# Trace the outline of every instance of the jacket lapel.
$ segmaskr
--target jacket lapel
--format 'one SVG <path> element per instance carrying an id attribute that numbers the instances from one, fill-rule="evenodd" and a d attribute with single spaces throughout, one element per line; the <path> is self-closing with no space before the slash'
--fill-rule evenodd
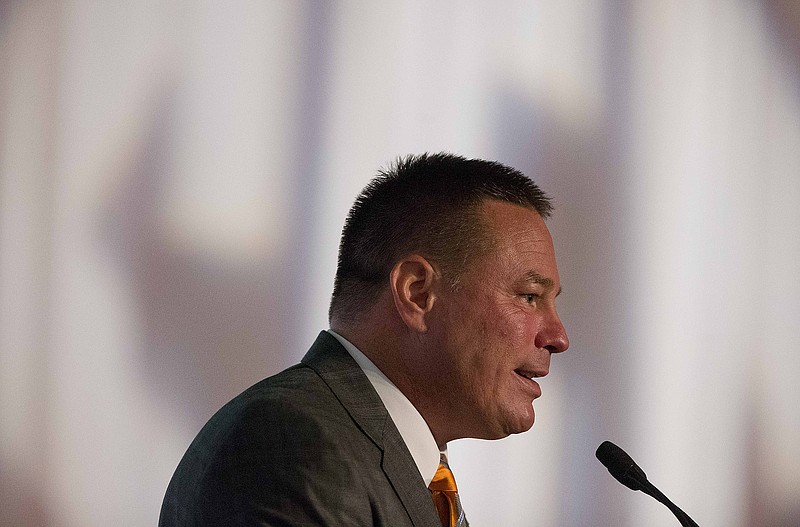
<path id="1" fill-rule="evenodd" d="M 441 526 L 429 492 L 405 443 L 377 393 L 357 363 L 332 335 L 323 330 L 301 362 L 314 369 L 327 384 L 358 426 L 383 453 L 382 468 L 408 513 L 414 526 Z"/>

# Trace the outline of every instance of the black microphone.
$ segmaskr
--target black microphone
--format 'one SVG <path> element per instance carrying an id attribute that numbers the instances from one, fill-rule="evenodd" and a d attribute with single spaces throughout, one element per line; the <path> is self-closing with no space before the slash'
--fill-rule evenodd
<path id="1" fill-rule="evenodd" d="M 644 472 L 625 451 L 610 441 L 605 441 L 597 448 L 596 457 L 608 470 L 613 477 L 626 486 L 634 491 L 639 490 L 651 496 L 669 508 L 680 522 L 683 527 L 699 527 L 687 514 L 673 503 L 652 484 L 648 480 Z"/>

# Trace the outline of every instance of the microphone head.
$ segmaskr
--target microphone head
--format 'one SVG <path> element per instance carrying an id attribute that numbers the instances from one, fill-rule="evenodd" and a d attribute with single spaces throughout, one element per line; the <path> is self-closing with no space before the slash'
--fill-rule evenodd
<path id="1" fill-rule="evenodd" d="M 626 452 L 610 441 L 604 441 L 596 451 L 596 458 L 607 468 L 611 475 L 621 483 L 633 490 L 642 490 L 647 488 L 649 483 L 645 474 L 642 469 L 638 466 Z"/>

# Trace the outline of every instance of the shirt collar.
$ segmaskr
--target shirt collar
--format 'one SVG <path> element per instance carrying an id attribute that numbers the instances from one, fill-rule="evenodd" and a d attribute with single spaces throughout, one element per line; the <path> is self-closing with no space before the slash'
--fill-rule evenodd
<path id="1" fill-rule="evenodd" d="M 378 394 L 411 454 L 427 487 L 433 478 L 439 465 L 440 457 L 440 452 L 430 429 L 421 414 L 405 396 L 369 358 L 344 337 L 329 329 L 328 332 L 337 339 L 359 365 Z"/>

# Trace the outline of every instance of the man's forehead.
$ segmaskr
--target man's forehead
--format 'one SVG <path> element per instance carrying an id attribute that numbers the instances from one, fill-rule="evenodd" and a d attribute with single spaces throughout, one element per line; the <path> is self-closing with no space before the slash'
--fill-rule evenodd
<path id="1" fill-rule="evenodd" d="M 491 259 L 498 259 L 507 262 L 517 269 L 518 274 L 516 279 L 539 283 L 552 288 L 557 285 L 557 271 L 555 267 L 553 241 L 544 220 L 537 211 L 520 205 L 496 200 L 488 200 L 483 203 L 482 211 L 493 247 L 493 254 L 487 256 Z"/>
<path id="2" fill-rule="evenodd" d="M 488 233 L 500 250 L 509 249 L 525 253 L 553 253 L 552 238 L 543 218 L 534 210 L 519 205 L 491 200 L 484 204 L 483 214 L 487 223 Z"/>
<path id="3" fill-rule="evenodd" d="M 481 211 L 485 224 L 496 236 L 506 234 L 517 238 L 522 236 L 530 240 L 534 239 L 544 241 L 550 238 L 550 234 L 542 217 L 536 210 L 516 204 L 495 200 L 485 200 L 482 205 Z"/>

